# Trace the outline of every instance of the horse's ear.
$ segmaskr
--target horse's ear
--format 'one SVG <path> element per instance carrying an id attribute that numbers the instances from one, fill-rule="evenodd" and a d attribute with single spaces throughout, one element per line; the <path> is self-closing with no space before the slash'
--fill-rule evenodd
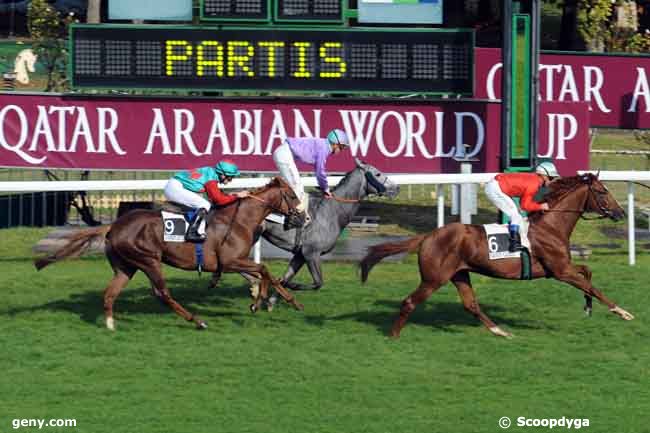
<path id="1" fill-rule="evenodd" d="M 365 164 L 358 158 L 355 157 L 354 159 L 355 161 L 356 167 L 360 168 L 364 168 Z"/>
<path id="2" fill-rule="evenodd" d="M 600 171 L 600 169 L 599 169 L 596 174 L 595 176 L 597 180 L 599 179 Z"/>

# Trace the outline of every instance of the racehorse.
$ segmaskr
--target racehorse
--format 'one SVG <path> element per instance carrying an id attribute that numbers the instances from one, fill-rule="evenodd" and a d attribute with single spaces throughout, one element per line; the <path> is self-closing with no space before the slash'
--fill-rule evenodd
<path id="1" fill-rule="evenodd" d="M 355 158 L 355 168 L 346 175 L 332 191 L 333 199 L 325 199 L 320 195 L 310 195 L 310 212 L 313 220 L 304 228 L 286 230 L 281 223 L 266 220 L 256 235 L 258 239 L 260 235 L 277 247 L 294 254 L 281 282 L 286 287 L 294 290 L 309 289 L 319 290 L 324 283 L 321 268 L 321 256 L 331 251 L 342 231 L 349 223 L 360 207 L 360 201 L 371 195 L 387 196 L 393 199 L 399 192 L 399 187 L 384 174 L 374 167 Z M 291 280 L 306 262 L 314 284 L 308 286 L 292 283 Z M 216 286 L 219 276 L 213 278 L 212 284 Z M 256 282 L 249 280 L 254 287 Z M 275 302 L 275 295 L 270 299 Z"/>
<path id="2" fill-rule="evenodd" d="M 494 335 L 508 337 L 512 335 L 498 327 L 480 308 L 470 281 L 470 272 L 505 279 L 519 279 L 522 270 L 519 258 L 494 260 L 489 260 L 486 236 L 482 226 L 452 223 L 427 234 L 422 234 L 400 242 L 382 244 L 371 247 L 368 253 L 360 263 L 362 283 L 366 281 L 373 266 L 385 257 L 399 253 L 418 251 L 419 267 L 421 281 L 417 289 L 402 302 L 400 313 L 391 330 L 391 336 L 398 337 L 410 314 L 437 289 L 450 280 L 456 287 L 466 310 L 475 315 Z M 592 295 L 608 306 L 610 311 L 629 321 L 635 317 L 616 305 L 591 284 L 591 270 L 586 266 L 572 264 L 569 246 L 569 239 L 580 217 L 586 212 L 595 212 L 602 216 L 616 221 L 624 217 L 624 212 L 611 194 L 595 175 L 589 174 L 558 179 L 549 184 L 550 192 L 543 197 L 551 209 L 543 213 L 530 214 L 529 238 L 531 247 L 531 278 L 551 277 L 574 286 L 583 292 L 586 300 L 585 311 L 590 315 Z"/>
<path id="3" fill-rule="evenodd" d="M 199 330 L 206 328 L 206 323 L 190 313 L 171 297 L 162 273 L 162 263 L 186 270 L 200 269 L 194 244 L 183 242 L 164 242 L 163 237 L 164 228 L 160 212 L 155 210 L 133 210 L 118 218 L 113 224 L 84 230 L 69 236 L 67 244 L 51 255 L 34 261 L 38 270 L 62 259 L 82 254 L 94 240 L 104 240 L 106 255 L 115 273 L 104 292 L 105 323 L 108 329 L 114 330 L 113 305 L 120 292 L 139 269 L 150 279 L 154 293 L 184 319 L 194 322 Z M 271 212 L 281 213 L 291 219 L 297 215 L 296 205 L 300 202 L 292 189 L 283 179 L 276 177 L 266 186 L 251 192 L 251 196 L 217 209 L 211 209 L 206 220 L 206 239 L 203 244 L 203 269 L 210 272 L 238 272 L 261 279 L 260 292 L 251 308 L 254 313 L 268 296 L 268 285 L 272 285 L 285 300 L 297 309 L 303 308 L 279 282 L 275 280 L 264 265 L 253 262 L 248 257 L 256 229 Z"/>

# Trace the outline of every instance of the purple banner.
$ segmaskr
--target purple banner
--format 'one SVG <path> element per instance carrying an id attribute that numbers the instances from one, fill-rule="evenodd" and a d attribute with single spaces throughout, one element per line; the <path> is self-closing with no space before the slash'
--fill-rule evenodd
<path id="1" fill-rule="evenodd" d="M 351 169 L 354 155 L 389 173 L 456 173 L 460 170 L 456 158 L 475 158 L 473 172 L 494 172 L 499 170 L 500 104 L 481 101 L 435 101 L 316 99 L 198 99 L 96 98 L 3 94 L 0 98 L 0 166 L 41 168 L 136 170 L 176 170 L 212 164 L 224 157 L 234 160 L 245 171 L 276 171 L 270 154 L 288 136 L 324 136 L 332 128 L 343 128 L 350 138 L 351 151 L 332 156 L 328 163 L 330 172 L 344 172 Z M 569 174 L 589 167 L 588 140 L 589 112 L 585 103 L 544 103 L 541 110 L 539 155 L 556 159 L 560 171 Z"/>
<path id="2" fill-rule="evenodd" d="M 647 71 L 650 71 L 650 56 L 598 55 L 542 54 L 540 61 L 540 101 L 579 102 L 588 102 L 591 112 L 591 126 L 630 129 L 650 128 L 650 88 Z M 475 52 L 476 74 L 475 98 L 499 99 L 501 95 L 501 49 L 476 48 Z"/>

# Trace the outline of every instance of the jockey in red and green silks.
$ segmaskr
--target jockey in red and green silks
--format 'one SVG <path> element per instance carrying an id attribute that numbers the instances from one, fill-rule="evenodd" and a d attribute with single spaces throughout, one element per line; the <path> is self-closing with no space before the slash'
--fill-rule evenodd
<path id="1" fill-rule="evenodd" d="M 179 203 L 197 210 L 186 235 L 186 240 L 192 242 L 201 242 L 205 240 L 205 232 L 203 223 L 212 203 L 218 205 L 226 205 L 249 195 L 247 191 L 243 191 L 233 194 L 226 194 L 219 188 L 219 184 L 227 184 L 240 175 L 238 167 L 230 161 L 222 161 L 214 166 L 203 167 L 176 173 L 168 182 L 164 191 L 167 200 Z M 208 199 L 204 198 L 203 193 L 207 195 Z"/>

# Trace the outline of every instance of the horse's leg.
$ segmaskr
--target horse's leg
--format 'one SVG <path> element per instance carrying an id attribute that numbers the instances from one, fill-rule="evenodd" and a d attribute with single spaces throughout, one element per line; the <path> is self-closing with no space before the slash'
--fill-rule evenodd
<path id="1" fill-rule="evenodd" d="M 590 296 L 595 296 L 598 300 L 609 308 L 609 311 L 620 316 L 623 320 L 630 320 L 634 319 L 634 316 L 625 310 L 619 307 L 612 301 L 605 296 L 600 290 L 596 289 L 584 275 L 585 267 L 591 274 L 591 271 L 585 266 L 581 266 L 581 269 L 575 266 L 569 264 L 558 272 L 553 269 L 553 276 L 560 281 L 567 283 L 583 291 L 584 294 Z"/>
<path id="2" fill-rule="evenodd" d="M 491 320 L 480 308 L 473 288 L 471 284 L 469 273 L 468 271 L 460 271 L 452 277 L 451 281 L 456 287 L 466 310 L 475 315 L 495 336 L 512 337 L 512 334 L 504 331 Z"/>
<path id="3" fill-rule="evenodd" d="M 259 264 L 247 258 L 240 258 L 223 264 L 224 272 L 244 272 L 252 275 L 260 279 L 260 293 L 255 303 L 251 305 L 251 310 L 254 312 L 258 310 L 261 305 L 262 300 L 266 300 L 268 296 L 267 290 L 270 283 L 286 301 L 297 309 L 302 310 L 304 307 L 299 303 L 295 299 L 278 281 L 274 280 L 267 268 L 263 264 Z"/>
<path id="4" fill-rule="evenodd" d="M 171 294 L 166 285 L 162 272 L 160 262 L 154 259 L 145 260 L 141 262 L 146 265 L 141 268 L 145 273 L 161 295 L 160 299 L 170 307 L 179 315 L 188 321 L 193 321 L 196 325 L 197 329 L 204 329 L 208 328 L 206 323 L 190 313 L 176 301 L 172 298 Z"/>
<path id="5" fill-rule="evenodd" d="M 431 294 L 442 285 L 434 281 L 425 281 L 423 280 L 415 291 L 410 294 L 402 303 L 399 316 L 395 321 L 390 332 L 390 337 L 399 338 L 402 329 L 405 325 L 409 316 L 421 302 L 425 301 Z"/>
<path id="6" fill-rule="evenodd" d="M 281 281 L 282 285 L 290 289 L 295 289 L 297 285 L 290 282 L 293 278 L 299 271 L 305 263 L 305 259 L 301 251 L 299 251 L 293 256 L 285 273 Z"/>
<path id="7" fill-rule="evenodd" d="M 219 267 L 216 271 L 212 273 L 211 279 L 208 286 L 209 289 L 213 289 L 217 288 L 217 287 L 222 275 L 222 269 Z"/>
<path id="8" fill-rule="evenodd" d="M 321 288 L 323 284 L 323 280 L 321 264 L 321 256 L 320 252 L 314 252 L 309 258 L 307 264 L 309 270 L 312 276 L 313 281 L 313 285 L 310 287 L 314 290 L 317 290 Z"/>
<path id="9" fill-rule="evenodd" d="M 586 280 L 591 284 L 592 274 L 591 270 L 587 266 L 581 265 L 574 265 L 578 270 L 579 273 L 583 275 Z M 589 293 L 584 295 L 585 303 L 584 310 L 587 315 L 590 316 L 592 315 L 592 297 Z"/>
<path id="10" fill-rule="evenodd" d="M 321 265 L 321 257 L 320 252 L 313 252 L 305 256 L 304 255 L 303 264 L 305 260 L 306 261 L 309 271 L 312 277 L 313 283 L 312 285 L 307 285 L 297 284 L 289 285 L 288 287 L 294 290 L 317 290 L 321 288 L 323 284 L 322 272 Z"/>
<path id="11" fill-rule="evenodd" d="M 133 276 L 134 272 L 129 273 L 119 269 L 115 269 L 113 277 L 107 286 L 104 292 L 104 304 L 105 324 L 108 330 L 114 331 L 115 327 L 113 315 L 113 306 L 116 299 L 119 295 L 121 291 L 127 284 Z"/>

